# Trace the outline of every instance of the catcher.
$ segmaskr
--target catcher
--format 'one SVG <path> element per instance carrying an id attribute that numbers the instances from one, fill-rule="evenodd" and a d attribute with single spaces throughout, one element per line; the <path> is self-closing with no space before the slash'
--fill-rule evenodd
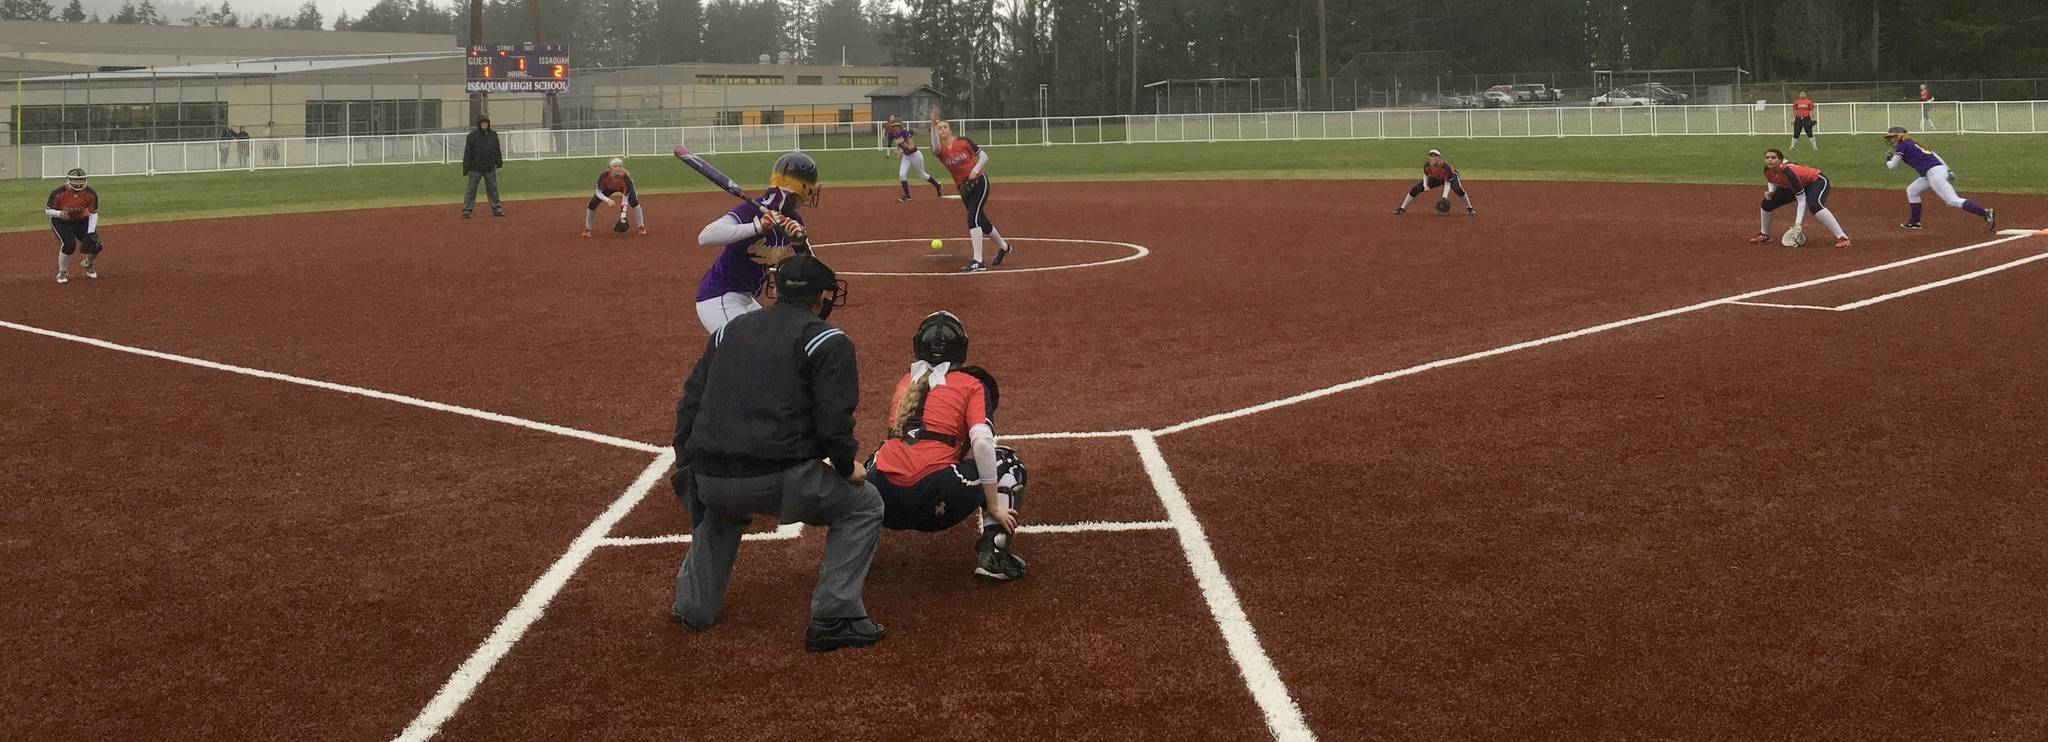
<path id="1" fill-rule="evenodd" d="M 1027 564 L 1010 550 L 1018 521 L 1016 512 L 1026 484 L 1026 471 L 1013 450 L 996 445 L 992 422 L 999 398 L 995 377 L 979 367 L 965 366 L 969 338 L 957 316 L 942 310 L 925 317 L 913 338 L 914 362 L 892 394 L 892 421 L 888 437 L 867 465 L 884 504 L 883 527 L 894 530 L 944 531 L 979 510 L 982 533 L 976 544 L 976 575 L 1004 582 L 1024 577 Z"/>
<path id="2" fill-rule="evenodd" d="M 61 239 L 55 281 L 60 284 L 67 283 L 70 257 L 74 252 L 83 252 L 82 266 L 88 278 L 99 278 L 95 261 L 103 248 L 97 232 L 98 220 L 98 198 L 95 190 L 87 185 L 85 171 L 81 168 L 72 168 L 67 172 L 65 184 L 53 190 L 46 201 L 44 212 L 50 218 L 52 231 Z"/>
<path id="3" fill-rule="evenodd" d="M 1782 236 L 1781 243 L 1789 247 L 1803 246 L 1806 240 L 1803 230 L 1803 218 L 1808 211 L 1835 235 L 1837 248 L 1851 248 L 1851 241 L 1833 214 L 1824 206 L 1830 190 L 1828 179 L 1817 169 L 1787 162 L 1780 150 L 1773 148 L 1765 151 L 1764 173 L 1767 184 L 1767 192 L 1761 204 L 1759 232 L 1748 240 L 1753 244 L 1769 243 L 1774 210 L 1788 204 L 1797 204 L 1800 208 L 1795 211 L 1795 224 Z"/>
<path id="4" fill-rule="evenodd" d="M 643 212 L 630 174 L 624 167 L 622 158 L 611 158 L 607 168 L 598 177 L 594 194 L 587 204 L 585 222 L 581 236 L 587 238 L 591 236 L 597 211 L 601 204 L 610 204 L 620 209 L 614 231 L 620 233 L 628 231 L 627 218 L 629 208 L 639 235 L 647 235 Z"/>
<path id="5" fill-rule="evenodd" d="M 1441 187 L 1447 190 L 1435 205 L 1437 213 L 1447 213 L 1451 208 L 1448 197 L 1451 192 L 1457 194 L 1464 203 L 1467 215 L 1476 215 L 1471 199 L 1462 185 L 1458 171 L 1445 160 L 1439 150 L 1430 148 L 1423 168 L 1424 178 L 1413 186 L 1399 207 L 1394 210 L 1393 215 L 1402 215 L 1415 198 L 1428 190 Z"/>
<path id="6" fill-rule="evenodd" d="M 804 221 L 798 213 L 799 206 L 817 206 L 820 189 L 817 164 L 808 156 L 794 151 L 780 156 L 772 169 L 769 188 L 760 198 L 743 202 L 704 227 L 698 237 L 700 245 L 724 248 L 703 276 L 695 296 L 697 312 L 708 333 L 717 333 L 731 318 L 762 308 L 758 300 L 766 284 L 770 267 L 799 252 L 809 253 L 809 241 Z"/>

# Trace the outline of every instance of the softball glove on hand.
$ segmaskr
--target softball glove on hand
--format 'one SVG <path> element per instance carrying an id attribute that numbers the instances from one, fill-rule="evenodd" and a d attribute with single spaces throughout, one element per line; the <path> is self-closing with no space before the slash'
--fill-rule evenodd
<path id="1" fill-rule="evenodd" d="M 1780 241 L 1783 246 L 1790 247 L 1802 247 L 1806 242 L 1806 237 L 1800 225 L 1794 225 L 1783 234 Z"/>

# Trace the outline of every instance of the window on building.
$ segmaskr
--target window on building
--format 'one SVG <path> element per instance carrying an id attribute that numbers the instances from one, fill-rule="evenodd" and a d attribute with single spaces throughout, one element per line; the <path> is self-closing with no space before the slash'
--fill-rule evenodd
<path id="1" fill-rule="evenodd" d="M 898 84 L 898 76 L 852 76 L 842 75 L 838 77 L 840 85 L 881 86 Z"/>
<path id="2" fill-rule="evenodd" d="M 784 112 L 780 110 L 765 110 L 760 112 L 760 124 L 780 124 L 784 123 Z"/>
<path id="3" fill-rule="evenodd" d="M 441 127 L 441 108 L 439 100 L 348 100 L 344 101 L 310 101 L 306 102 L 306 136 L 375 135 L 413 133 L 436 130 Z"/>
<path id="4" fill-rule="evenodd" d="M 27 144 L 60 144 L 164 141 L 217 138 L 228 120 L 227 104 L 218 102 L 193 102 L 189 103 L 62 105 L 22 106 L 8 111 L 10 116 L 19 116 L 22 126 L 22 141 Z"/>
<path id="5" fill-rule="evenodd" d="M 736 125 L 740 125 L 744 123 L 744 116 L 742 111 L 724 111 L 720 113 L 720 124 L 729 126 Z"/>
<path id="6" fill-rule="evenodd" d="M 837 110 L 837 121 L 841 123 L 849 123 L 854 121 L 854 109 L 850 108 L 842 108 Z"/>
<path id="7" fill-rule="evenodd" d="M 822 85 L 822 75 L 798 75 L 798 85 Z"/>
<path id="8" fill-rule="evenodd" d="M 781 75 L 738 75 L 700 74 L 695 76 L 696 83 L 702 85 L 779 85 L 786 84 L 786 78 Z"/>

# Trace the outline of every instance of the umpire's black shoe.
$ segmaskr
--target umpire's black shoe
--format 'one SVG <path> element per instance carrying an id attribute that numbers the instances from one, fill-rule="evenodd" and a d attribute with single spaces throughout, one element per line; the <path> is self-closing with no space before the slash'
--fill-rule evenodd
<path id="1" fill-rule="evenodd" d="M 872 646 L 885 638 L 886 630 L 884 626 L 866 617 L 852 618 L 812 619 L 806 630 L 805 650 L 813 652 L 825 652 L 843 648 Z"/>

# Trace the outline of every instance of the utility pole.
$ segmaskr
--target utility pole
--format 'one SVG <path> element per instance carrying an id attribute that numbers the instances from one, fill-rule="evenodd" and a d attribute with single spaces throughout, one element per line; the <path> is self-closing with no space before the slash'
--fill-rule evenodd
<path id="1" fill-rule="evenodd" d="M 1305 110 L 1302 99 L 1301 35 L 1298 26 L 1290 36 L 1295 42 L 1294 57 L 1296 110 Z"/>
<path id="2" fill-rule="evenodd" d="M 1125 113 L 1136 113 L 1138 94 L 1138 44 L 1136 36 L 1137 16 L 1137 9 L 1134 1 L 1129 4 L 1130 18 L 1130 35 L 1132 70 L 1132 75 L 1130 83 L 1130 105 Z"/>
<path id="3" fill-rule="evenodd" d="M 1327 21 L 1326 0 L 1318 0 L 1319 44 L 1319 79 L 1323 81 L 1324 86 L 1330 85 L 1327 63 Z"/>

